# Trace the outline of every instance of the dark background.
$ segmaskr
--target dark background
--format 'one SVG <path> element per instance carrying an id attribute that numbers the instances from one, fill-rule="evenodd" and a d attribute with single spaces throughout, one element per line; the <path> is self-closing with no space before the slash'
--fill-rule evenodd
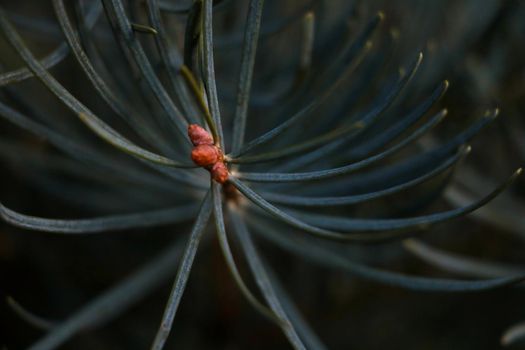
<path id="1" fill-rule="evenodd" d="M 407 1 L 361 1 L 352 14 L 351 23 L 359 27 L 367 17 L 381 9 L 387 16 L 380 35 L 399 35 L 396 57 L 404 58 L 422 48 L 426 53 L 423 72 L 416 82 L 423 89 L 446 77 L 452 84 L 442 104 L 450 110 L 448 124 L 436 133 L 439 137 L 463 125 L 486 108 L 497 106 L 501 107 L 501 116 L 472 142 L 473 150 L 464 167 L 474 169 L 478 175 L 495 183 L 523 164 L 523 140 L 510 135 L 524 135 L 525 49 L 525 4 L 521 1 Z M 331 349 L 500 349 L 500 337 L 507 328 L 525 319 L 522 288 L 516 287 L 481 293 L 449 294 L 414 292 L 357 279 L 343 272 L 321 267 L 261 241 L 260 247 L 315 330 Z M 21 230 L 2 223 L 0 230 L 0 345 L 10 350 L 25 348 L 45 334 L 22 321 L 3 300 L 10 295 L 34 313 L 53 320 L 61 320 L 152 258 L 175 236 L 189 231 L 189 224 L 148 230 L 139 229 L 100 235 L 71 237 Z M 210 233 L 198 254 L 167 348 L 192 349 L 285 349 L 290 347 L 279 330 L 256 313 L 245 301 L 233 283 L 224 265 L 215 237 Z M 511 207 L 506 209 L 517 221 L 504 228 L 483 217 L 469 216 L 438 227 L 425 235 L 427 240 L 452 251 L 490 260 L 523 265 L 524 214 Z M 21 160 L 3 145 L 0 160 L 0 201 L 26 214 L 61 218 L 88 217 L 105 211 L 106 202 L 99 210 L 48 195 L 36 180 L 40 168 Z M 172 282 L 168 279 L 159 289 L 115 319 L 100 327 L 82 332 L 61 348 L 66 349 L 147 349 L 155 333 Z M 361 249 L 359 257 L 392 270 L 429 276 L 458 276 L 441 272 L 403 251 L 398 242 Z M 95 105 L 103 103 L 94 98 L 72 57 L 68 58 L 52 70 L 53 74 L 77 96 Z M 63 107 L 34 80 L 18 84 L 31 96 L 34 107 L 66 118 Z M 52 9 L 48 1 L 0 1 L 10 11 L 53 21 Z M 48 52 L 57 44 L 57 36 L 33 29 L 20 31 L 38 57 Z M 0 140 L 15 140 L 32 147 L 46 149 L 46 144 L 2 120 L 0 124 Z M 21 66 L 5 41 L 0 41 L 1 61 L 6 71 Z M 519 202 L 523 203 L 525 183 L 521 179 L 507 191 Z M 460 169 L 452 182 L 452 187 L 470 181 Z M 438 210 L 450 206 L 446 195 L 433 203 L 432 208 Z M 340 1 L 326 1 L 327 7 L 337 12 Z M 286 1 L 286 9 L 293 9 L 300 1 Z M 267 6 L 277 6 L 278 0 L 267 0 Z M 78 183 L 88 189 L 92 184 Z"/>

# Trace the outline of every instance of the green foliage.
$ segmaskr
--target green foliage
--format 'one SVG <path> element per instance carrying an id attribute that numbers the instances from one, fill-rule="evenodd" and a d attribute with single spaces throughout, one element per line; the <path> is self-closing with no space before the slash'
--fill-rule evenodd
<path id="1" fill-rule="evenodd" d="M 273 5 L 265 8 L 263 0 L 251 0 L 245 4 L 229 1 L 196 0 L 187 8 L 166 1 L 150 0 L 137 4 L 115 0 L 67 3 L 53 0 L 53 8 L 65 41 L 44 59 L 37 59 L 6 11 L 0 10 L 0 30 L 26 67 L 0 74 L 0 83 L 8 96 L 0 101 L 0 115 L 11 123 L 43 139 L 59 151 L 56 163 L 46 158 L 46 165 L 110 190 L 90 198 L 80 191 L 78 196 L 96 208 L 109 197 L 120 197 L 124 214 L 111 213 L 88 219 L 51 219 L 22 214 L 0 204 L 0 214 L 5 221 L 22 228 L 65 234 L 92 234 L 140 227 L 144 228 L 193 221 L 191 233 L 142 270 L 52 329 L 32 349 L 54 349 L 83 329 L 101 324 L 150 291 L 167 273 L 169 265 L 178 262 L 178 271 L 152 349 L 162 349 L 169 335 L 201 240 L 211 229 L 208 224 L 212 220 L 226 265 L 243 295 L 254 308 L 280 328 L 295 349 L 321 349 L 326 348 L 300 314 L 259 251 L 252 233 L 311 261 L 339 269 L 361 278 L 416 291 L 465 292 L 487 290 L 515 284 L 525 279 L 523 270 L 502 268 L 491 274 L 477 273 L 488 268 L 468 263 L 482 280 L 463 280 L 416 276 L 374 267 L 350 257 L 341 247 L 403 240 L 405 248 L 424 259 L 455 268 L 466 264 L 408 237 L 420 235 L 431 227 L 471 213 L 494 199 L 514 181 L 522 169 L 462 207 L 432 213 L 384 211 L 366 218 L 354 217 L 355 206 L 422 189 L 412 200 L 420 210 L 432 202 L 471 148 L 466 144 L 495 119 L 499 110 L 493 109 L 432 149 L 421 149 L 418 142 L 444 119 L 448 110 L 437 110 L 438 102 L 449 86 L 446 80 L 430 90 L 412 84 L 422 63 L 423 53 L 412 54 L 400 70 L 389 60 L 391 40 L 378 33 L 384 14 L 372 16 L 357 33 L 342 31 L 339 17 L 327 16 L 320 1 L 310 1 L 291 14 Z M 224 185 L 211 180 L 209 173 L 191 163 L 187 128 L 191 123 L 207 127 L 225 156 L 230 178 Z M 71 55 L 107 108 L 84 103 L 54 77 L 51 70 Z M 72 112 L 61 122 L 38 105 L 18 99 L 13 85 L 35 77 Z M 229 242 L 235 235 L 264 302 L 243 279 Z M 229 28 L 221 13 L 245 16 L 244 28 Z M 57 188 L 54 195 L 65 195 L 66 189 Z M 130 192 L 139 201 L 128 204 Z M 175 44 L 179 37 L 185 37 L 182 45 Z M 79 130 L 77 120 L 88 128 Z"/>

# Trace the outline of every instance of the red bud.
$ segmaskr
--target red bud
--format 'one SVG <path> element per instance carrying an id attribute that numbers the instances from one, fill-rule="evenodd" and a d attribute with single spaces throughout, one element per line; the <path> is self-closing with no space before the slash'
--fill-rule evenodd
<path id="1" fill-rule="evenodd" d="M 213 145 L 214 143 L 213 138 L 210 134 L 210 133 L 200 126 L 196 124 L 190 124 L 188 127 L 188 134 L 190 139 L 194 146 L 203 145 Z"/>
<path id="2" fill-rule="evenodd" d="M 224 163 L 222 162 L 218 162 L 213 165 L 213 166 L 211 170 L 211 175 L 213 179 L 219 183 L 224 184 L 228 179 L 229 175 L 228 170 Z"/>
<path id="3" fill-rule="evenodd" d="M 194 148 L 191 153 L 191 157 L 194 163 L 202 167 L 211 166 L 219 161 L 219 154 L 218 150 L 215 146 L 211 145 L 203 144 L 205 145 L 199 145 Z"/>

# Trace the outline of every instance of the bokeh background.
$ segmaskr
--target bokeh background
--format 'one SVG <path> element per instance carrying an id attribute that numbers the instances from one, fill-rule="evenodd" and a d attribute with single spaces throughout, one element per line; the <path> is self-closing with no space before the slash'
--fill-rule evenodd
<path id="1" fill-rule="evenodd" d="M 464 126 L 489 108 L 500 107 L 500 117 L 472 141 L 473 151 L 450 180 L 441 197 L 437 191 L 427 205 L 436 211 L 479 197 L 525 162 L 525 2 L 518 0 L 404 1 L 329 1 L 309 3 L 320 18 L 319 28 L 332 28 L 331 37 L 319 37 L 329 43 L 340 41 L 338 27 L 346 26 L 355 32 L 379 10 L 384 12 L 385 20 L 378 34 L 377 45 L 391 45 L 389 67 L 395 67 L 422 49 L 425 54 L 424 62 L 414 84 L 405 94 L 407 99 L 445 79 L 450 80 L 450 89 L 440 105 L 449 109 L 448 121 L 419 146 L 424 147 Z M 330 349 L 499 349 L 501 335 L 511 326 L 525 319 L 523 289 L 516 287 L 481 293 L 446 294 L 414 292 L 357 279 L 344 272 L 322 267 L 260 240 L 261 249 L 305 316 Z M 155 257 L 175 236 L 187 233 L 191 224 L 73 237 L 21 230 L 0 222 L 0 349 L 24 349 L 45 334 L 19 317 L 6 303 L 6 297 L 11 296 L 27 309 L 50 320 L 60 321 Z M 250 308 L 230 278 L 214 236 L 210 234 L 199 252 L 167 349 L 286 349 L 291 348 L 280 331 Z M 28 148 L 40 154 L 55 154 L 44 140 L 35 137 L 0 119 L 0 201 L 27 214 L 60 218 L 88 217 L 133 209 L 133 191 L 112 201 L 96 202 L 97 193 L 111 190 L 90 182 L 69 177 L 55 170 L 47 170 L 42 158 L 25 156 L 23 150 Z M 502 197 L 479 212 L 440 226 L 425 234 L 423 239 L 441 248 L 486 260 L 524 266 L 525 210 L 525 182 L 520 178 Z M 82 332 L 63 345 L 62 349 L 148 349 L 157 327 L 172 283 L 169 277 L 146 297 L 109 322 Z M 22 0 L 1 0 L 0 4 L 5 8 L 37 57 L 41 57 L 55 48 L 62 38 L 48 1 Z M 73 116 L 34 78 L 0 90 L 0 99 L 23 109 L 29 105 L 35 112 L 53 115 L 58 126 L 69 133 L 84 135 L 83 125 L 68 122 Z M 405 251 L 398 241 L 349 251 L 360 260 L 393 270 L 428 276 L 465 277 L 436 269 Z M 71 56 L 50 70 L 74 95 L 101 113 L 108 109 L 95 94 Z M 280 54 L 262 52 L 257 64 L 260 71 L 284 69 L 295 48 L 288 44 L 299 34 L 300 25 L 292 21 L 287 28 L 279 32 L 271 40 L 271 47 L 281 50 Z M 239 49 L 225 41 L 224 47 L 217 49 L 217 70 L 225 110 L 231 101 L 233 80 L 230 73 L 238 67 L 230 61 L 239 57 Z M 245 6 L 241 0 L 233 0 L 217 14 L 217 45 L 221 45 L 221 35 L 243 27 Z M 273 14 L 292 15 L 306 6 L 303 1 L 267 0 L 263 23 L 279 20 Z M 373 213 L 392 212 L 405 213 L 416 208 L 417 191 L 412 196 L 393 197 L 386 203 L 374 203 Z M 21 62 L 2 38 L 0 42 L 0 61 L 3 71 L 21 67 Z M 179 14 L 172 20 L 174 35 L 180 39 L 185 18 Z M 355 214 L 370 215 L 368 207 L 353 209 Z M 108 35 L 102 23 L 95 32 L 103 38 Z M 525 344 L 517 342 L 511 349 L 525 348 Z"/>

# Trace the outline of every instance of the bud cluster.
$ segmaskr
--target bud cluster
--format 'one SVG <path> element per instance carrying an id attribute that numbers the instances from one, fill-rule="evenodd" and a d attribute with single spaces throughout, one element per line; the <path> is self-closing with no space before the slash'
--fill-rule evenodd
<path id="1" fill-rule="evenodd" d="M 228 179 L 229 175 L 228 170 L 224 162 L 224 155 L 222 150 L 218 146 L 214 144 L 213 137 L 202 127 L 196 124 L 190 124 L 188 127 L 188 135 L 194 147 L 191 153 L 191 157 L 194 163 L 210 171 L 212 178 L 223 185 Z"/>

